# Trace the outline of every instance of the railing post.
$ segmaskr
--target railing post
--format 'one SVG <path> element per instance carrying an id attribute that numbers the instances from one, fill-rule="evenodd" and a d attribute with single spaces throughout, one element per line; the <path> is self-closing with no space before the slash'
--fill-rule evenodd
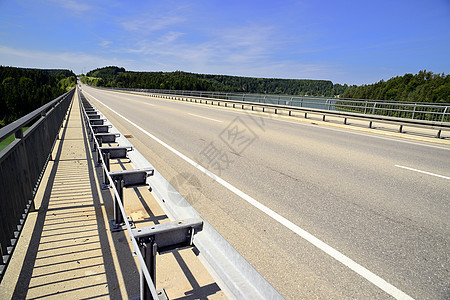
<path id="1" fill-rule="evenodd" d="M 417 105 L 417 103 L 414 103 L 414 106 L 412 115 L 411 119 L 414 119 L 415 114 Z"/>
<path id="2" fill-rule="evenodd" d="M 114 183 L 118 193 L 118 199 L 116 195 L 114 195 L 114 225 L 119 226 L 124 222 L 122 214 L 120 210 L 119 202 L 120 200 L 123 206 L 123 193 L 124 181 L 120 179 L 121 180 L 115 180 Z"/>
<path id="3" fill-rule="evenodd" d="M 24 129 L 20 128 L 15 132 L 15 139 L 22 139 L 23 137 L 23 130 Z"/>
<path id="4" fill-rule="evenodd" d="M 143 257 L 153 283 L 148 283 L 142 271 L 142 267 L 141 265 L 140 278 L 140 299 L 145 300 L 149 300 L 153 299 L 149 287 L 150 284 L 156 286 L 156 264 L 157 244 L 151 238 L 145 237 L 138 240 L 141 253 Z"/>
<path id="5" fill-rule="evenodd" d="M 374 105 L 372 109 L 372 113 L 374 116 L 375 112 L 376 104 L 378 103 L 374 102 Z"/>
<path id="6" fill-rule="evenodd" d="M 111 155 L 108 151 L 107 153 L 103 153 L 103 157 L 106 167 L 106 169 L 104 169 L 104 175 L 103 173 L 104 179 L 104 188 L 107 188 L 109 184 L 109 180 L 107 175 L 110 171 L 110 157 Z"/>
<path id="7" fill-rule="evenodd" d="M 444 122 L 445 118 L 445 114 L 447 113 L 448 107 L 449 106 L 446 106 L 443 113 L 441 122 Z"/>

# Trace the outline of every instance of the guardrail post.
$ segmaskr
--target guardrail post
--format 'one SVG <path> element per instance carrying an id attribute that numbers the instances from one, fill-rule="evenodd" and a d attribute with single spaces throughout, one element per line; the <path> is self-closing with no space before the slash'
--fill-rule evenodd
<path id="1" fill-rule="evenodd" d="M 414 119 L 415 114 L 417 105 L 415 102 L 414 105 L 412 116 L 411 119 Z"/>
<path id="2" fill-rule="evenodd" d="M 144 300 L 148 300 L 153 299 L 149 288 L 149 284 L 156 286 L 156 264 L 157 244 L 153 240 L 148 237 L 139 239 L 139 247 L 145 262 L 145 264 L 149 272 L 151 278 L 153 282 L 152 283 L 148 283 L 144 275 L 141 266 L 140 279 L 140 299 Z"/>
<path id="3" fill-rule="evenodd" d="M 402 133 L 403 131 L 403 125 L 400 125 L 399 128 L 399 133 Z"/>
<path id="4" fill-rule="evenodd" d="M 107 168 L 102 171 L 104 171 L 103 174 L 104 182 L 103 182 L 105 190 L 107 188 L 109 184 L 109 180 L 107 174 L 108 173 L 110 172 L 110 158 L 111 154 L 109 152 L 107 153 L 103 153 L 103 157 L 106 167 Z"/>
<path id="5" fill-rule="evenodd" d="M 122 201 L 123 197 L 123 194 L 124 180 L 122 179 L 118 180 L 115 180 L 114 183 L 118 193 L 118 199 L 116 195 L 114 195 L 114 222 L 116 226 L 120 226 L 120 224 L 124 223 L 123 217 L 120 210 L 120 205 L 119 207 L 118 201 Z M 122 204 L 123 206 L 123 201 Z"/>
<path id="6" fill-rule="evenodd" d="M 376 114 L 375 113 L 376 104 L 378 103 L 374 102 L 374 105 L 372 110 L 372 114 Z"/>

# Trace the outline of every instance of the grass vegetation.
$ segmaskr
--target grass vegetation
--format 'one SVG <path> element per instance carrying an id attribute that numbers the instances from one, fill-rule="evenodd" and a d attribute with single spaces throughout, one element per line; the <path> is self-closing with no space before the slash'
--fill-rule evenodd
<path id="1" fill-rule="evenodd" d="M 13 142 L 15 138 L 14 134 L 11 134 L 11 135 L 2 141 L 0 143 L 0 151 L 1 151 L 5 148 L 12 142 Z M 22 130 L 22 132 L 24 132 L 30 127 L 23 127 Z"/>

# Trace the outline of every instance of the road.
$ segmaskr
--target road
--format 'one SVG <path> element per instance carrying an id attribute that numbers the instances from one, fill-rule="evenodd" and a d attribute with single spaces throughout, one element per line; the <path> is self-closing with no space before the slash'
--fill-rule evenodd
<path id="1" fill-rule="evenodd" d="M 83 85 L 83 91 L 114 125 L 124 134 L 131 136 L 130 140 L 167 179 L 178 186 L 179 190 L 202 215 L 287 299 L 322 298 L 361 298 L 382 299 L 410 297 L 418 299 L 450 299 L 450 293 L 450 147 L 409 141 L 284 119 L 235 110 L 94 89 Z M 211 178 L 150 136 L 152 135 L 215 174 L 217 181 Z M 129 120 L 143 129 L 138 129 Z"/>

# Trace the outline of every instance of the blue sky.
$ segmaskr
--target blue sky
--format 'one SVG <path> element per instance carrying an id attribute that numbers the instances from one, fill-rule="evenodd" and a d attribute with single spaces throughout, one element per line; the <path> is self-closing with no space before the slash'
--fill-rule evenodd
<path id="1" fill-rule="evenodd" d="M 115 65 L 138 71 L 171 71 L 180 70 L 188 72 L 278 78 L 317 79 L 331 80 L 335 83 L 368 84 L 424 69 L 438 73 L 450 73 L 450 1 L 446 0 L 312 1 L 222 1 L 207 0 L 189 1 L 178 1 L 56 0 L 0 0 L 0 65 L 43 68 L 64 68 L 73 70 L 77 74 L 108 65 Z"/>

